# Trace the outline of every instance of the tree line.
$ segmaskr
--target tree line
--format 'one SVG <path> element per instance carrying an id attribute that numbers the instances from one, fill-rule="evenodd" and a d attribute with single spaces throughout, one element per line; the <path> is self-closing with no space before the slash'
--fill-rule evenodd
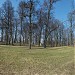
<path id="1" fill-rule="evenodd" d="M 65 27 L 64 23 L 54 17 L 53 11 L 54 7 L 54 4 L 60 0 L 43 0 L 43 1 L 41 4 L 39 0 L 38 1 L 36 0 L 20 0 L 20 1 L 16 10 L 15 11 L 13 5 L 12 7 L 12 2 L 10 0 L 6 0 L 3 4 L 1 8 L 0 6 L 0 34 L 1 32 L 0 40 L 0 44 L 13 45 L 21 45 L 19 46 L 25 45 L 29 45 L 30 50 L 31 48 L 31 46 L 43 46 L 45 48 L 48 46 L 52 47 L 63 46 L 73 46 L 74 44 L 74 37 L 75 17 L 74 19 L 75 15 L 75 11 L 74 10 L 69 13 L 68 16 L 68 25 L 67 27 L 67 23 Z"/>

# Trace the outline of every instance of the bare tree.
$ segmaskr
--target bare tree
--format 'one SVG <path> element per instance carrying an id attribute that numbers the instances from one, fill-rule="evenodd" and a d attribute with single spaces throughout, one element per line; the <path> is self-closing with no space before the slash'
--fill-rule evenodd
<path id="1" fill-rule="evenodd" d="M 74 38 L 74 32 L 73 34 L 74 28 L 73 29 L 74 25 L 73 27 L 74 23 L 74 14 L 72 12 L 68 14 L 70 15 L 67 17 L 69 17 L 70 29 L 70 43 L 71 47 L 74 43 L 73 44 Z"/>
<path id="2" fill-rule="evenodd" d="M 6 0 L 8 1 L 4 2 L 3 7 L 4 16 L 3 19 L 5 20 L 3 20 L 6 30 L 5 29 L 6 37 L 6 44 L 10 44 L 11 40 L 13 45 L 13 30 L 14 22 L 13 24 L 14 14 L 14 10 L 12 6 L 12 4 L 10 0 Z"/>
<path id="3" fill-rule="evenodd" d="M 45 33 L 44 44 L 44 48 L 46 48 L 46 44 L 47 40 L 48 30 L 49 23 L 51 19 L 51 11 L 54 3 L 58 1 L 59 0 L 44 0 L 44 10 L 46 17 L 46 19 L 44 23 L 45 23 Z M 58 27 L 54 28 L 51 30 L 49 28 L 50 32 L 48 33 L 50 33 Z"/>

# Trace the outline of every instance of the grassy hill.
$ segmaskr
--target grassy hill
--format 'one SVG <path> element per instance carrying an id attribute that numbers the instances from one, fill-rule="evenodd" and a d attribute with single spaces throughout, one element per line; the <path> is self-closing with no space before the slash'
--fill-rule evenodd
<path id="1" fill-rule="evenodd" d="M 37 48 L 39 47 L 34 47 L 30 50 L 29 51 L 28 47 L 21 46 L 23 47 L 15 46 L 0 46 L 0 75 L 75 75 L 73 74 L 74 72 L 74 47 L 61 47 L 47 48 L 45 49 L 41 47 Z"/>

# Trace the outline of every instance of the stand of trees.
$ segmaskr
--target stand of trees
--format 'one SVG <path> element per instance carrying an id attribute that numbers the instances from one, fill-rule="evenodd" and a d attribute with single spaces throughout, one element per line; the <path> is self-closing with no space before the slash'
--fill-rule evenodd
<path id="1" fill-rule="evenodd" d="M 37 0 L 30 0 L 26 1 L 24 0 L 19 2 L 19 3 L 18 7 L 16 11 L 14 11 L 14 9 L 10 0 L 6 0 L 0 9 L 0 34 L 1 32 L 0 40 L 1 44 L 12 45 L 17 45 L 17 44 L 21 46 L 22 45 L 28 45 L 29 43 L 29 48 L 30 50 L 32 45 L 36 46 L 34 45 L 43 46 L 45 49 L 48 46 L 52 47 L 59 46 L 69 46 L 69 45 L 73 46 L 74 44 L 74 37 L 75 17 L 74 19 L 75 15 L 75 11 L 74 10 L 69 13 L 68 18 L 69 26 L 65 26 L 63 25 L 65 24 L 60 21 L 54 18 L 53 13 L 53 5 L 60 0 L 44 0 L 43 3 L 37 2 Z"/>

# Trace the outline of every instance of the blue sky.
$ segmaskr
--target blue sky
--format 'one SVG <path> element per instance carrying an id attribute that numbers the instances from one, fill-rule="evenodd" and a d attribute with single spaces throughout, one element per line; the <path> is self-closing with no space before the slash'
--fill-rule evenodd
<path id="1" fill-rule="evenodd" d="M 67 16 L 68 14 L 72 9 L 72 1 L 74 0 L 62 0 L 58 2 L 54 5 L 54 15 L 56 19 L 58 19 L 63 22 L 63 21 L 67 20 Z M 15 9 L 18 7 L 19 0 L 11 0 L 13 5 Z M 0 8 L 1 6 L 4 2 L 5 1 L 7 0 L 0 0 Z M 40 0 L 42 1 L 44 0 Z"/>
<path id="2" fill-rule="evenodd" d="M 73 6 L 72 8 L 72 1 L 74 0 L 62 0 L 58 2 L 55 4 L 55 10 L 54 8 L 55 12 L 54 14 L 56 18 L 62 21 L 68 20 L 67 19 L 68 13 L 72 10 Z"/>

